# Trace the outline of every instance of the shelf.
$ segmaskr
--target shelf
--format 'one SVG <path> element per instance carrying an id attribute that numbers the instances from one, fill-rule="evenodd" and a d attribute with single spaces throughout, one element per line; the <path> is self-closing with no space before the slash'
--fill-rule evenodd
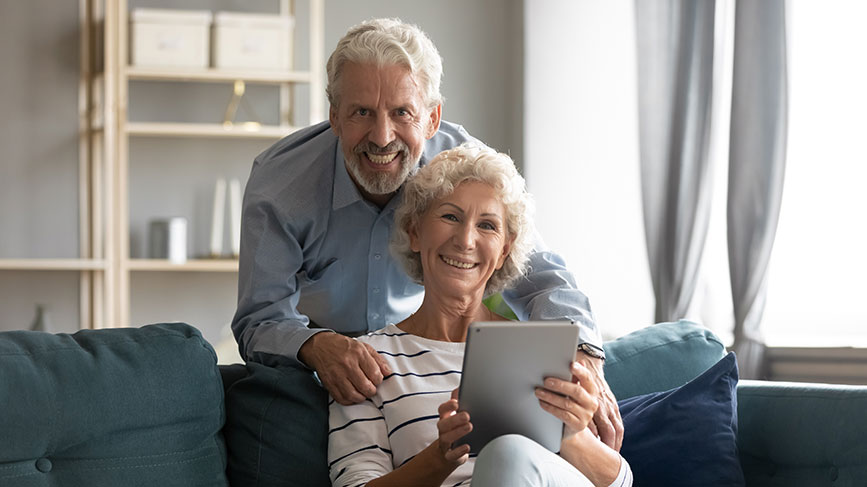
<path id="1" fill-rule="evenodd" d="M 183 264 L 176 264 L 164 259 L 132 259 L 126 262 L 130 271 L 184 271 L 207 272 L 238 272 L 238 261 L 235 259 L 198 259 L 188 260 Z"/>
<path id="2" fill-rule="evenodd" d="M 176 81 L 203 82 L 232 82 L 240 80 L 250 83 L 268 84 L 299 83 L 308 83 L 312 80 L 310 73 L 305 71 L 260 71 L 238 70 L 206 69 L 153 68 L 149 67 L 127 66 L 126 73 L 129 80 Z"/>
<path id="3" fill-rule="evenodd" d="M 0 270 L 34 270 L 57 271 L 76 271 L 99 270 L 105 270 L 107 266 L 104 260 L 82 259 L 42 259 L 35 258 L 31 259 L 0 259 Z"/>
<path id="4" fill-rule="evenodd" d="M 230 138 L 279 139 L 294 132 L 298 128 L 290 126 L 270 126 L 266 125 L 251 127 L 241 124 L 226 127 L 221 124 L 177 123 L 135 122 L 130 122 L 126 124 L 126 133 L 133 136 L 183 137 Z"/>

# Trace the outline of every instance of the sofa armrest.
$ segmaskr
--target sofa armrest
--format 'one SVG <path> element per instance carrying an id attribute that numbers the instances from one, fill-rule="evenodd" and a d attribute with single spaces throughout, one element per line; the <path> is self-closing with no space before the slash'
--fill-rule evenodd
<path id="1" fill-rule="evenodd" d="M 867 386 L 850 386 L 822 384 L 754 381 L 742 380 L 738 387 L 738 446 L 748 486 L 801 486 L 864 485 L 867 472 Z"/>

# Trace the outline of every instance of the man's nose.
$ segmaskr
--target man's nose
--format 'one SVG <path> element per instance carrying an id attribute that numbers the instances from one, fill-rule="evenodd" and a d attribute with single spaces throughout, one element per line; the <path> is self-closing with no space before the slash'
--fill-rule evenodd
<path id="1" fill-rule="evenodd" d="M 382 116 L 376 118 L 375 122 L 370 134 L 369 140 L 380 147 L 385 147 L 393 141 L 395 141 L 394 126 L 389 116 Z"/>

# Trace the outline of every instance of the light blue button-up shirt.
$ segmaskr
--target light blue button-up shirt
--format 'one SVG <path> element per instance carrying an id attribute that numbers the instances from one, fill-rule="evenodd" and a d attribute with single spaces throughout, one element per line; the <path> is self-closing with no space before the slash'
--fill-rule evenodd
<path id="1" fill-rule="evenodd" d="M 405 319 L 421 305 L 424 288 L 412 282 L 389 252 L 394 210 L 401 200 L 400 192 L 382 209 L 364 199 L 345 169 L 342 147 L 326 121 L 287 136 L 256 158 L 245 192 L 243 207 L 238 306 L 232 325 L 244 359 L 269 364 L 283 363 L 298 364 L 297 352 L 308 338 L 326 328 L 349 335 L 359 335 Z M 503 296 L 520 319 L 573 319 L 581 326 L 581 340 L 601 347 L 601 339 L 590 312 L 587 298 L 577 289 L 575 282 L 558 255 L 543 250 L 540 239 L 530 260 L 531 273 Z M 425 164 L 439 152 L 473 139 L 462 127 L 442 121 L 439 132 L 427 142 L 420 164 Z"/>

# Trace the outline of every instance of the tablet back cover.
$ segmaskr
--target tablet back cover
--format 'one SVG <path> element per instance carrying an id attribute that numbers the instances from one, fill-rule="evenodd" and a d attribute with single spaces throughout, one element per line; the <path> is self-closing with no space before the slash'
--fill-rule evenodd
<path id="1" fill-rule="evenodd" d="M 478 453 L 490 440 L 505 434 L 520 434 L 532 439 L 553 452 L 559 451 L 562 434 L 562 421 L 542 409 L 534 393 L 535 387 L 542 385 L 545 377 L 559 377 L 566 380 L 571 378 L 569 366 L 575 355 L 578 338 L 578 326 L 567 321 L 545 321 L 541 322 L 492 322 L 474 323 L 469 327 L 459 397 L 460 409 L 469 412 L 473 431 L 454 444 L 469 443 L 472 453 Z"/>

